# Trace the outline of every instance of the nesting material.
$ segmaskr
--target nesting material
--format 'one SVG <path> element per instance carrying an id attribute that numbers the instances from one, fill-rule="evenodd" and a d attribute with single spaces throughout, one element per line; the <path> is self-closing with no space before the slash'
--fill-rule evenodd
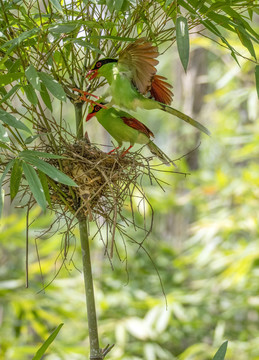
<path id="1" fill-rule="evenodd" d="M 57 184 L 62 193 L 66 194 L 66 200 L 73 212 L 77 212 L 80 208 L 91 220 L 95 219 L 95 215 L 101 216 L 105 219 L 109 219 L 115 207 L 120 211 L 126 198 L 130 193 L 131 185 L 135 183 L 140 175 L 147 171 L 148 162 L 140 153 L 130 153 L 123 157 L 118 152 L 108 155 L 96 147 L 88 144 L 87 142 L 81 141 L 71 145 L 66 144 L 66 149 L 63 155 L 67 158 L 62 161 L 62 171 L 74 180 L 78 186 L 73 188 L 73 195 L 67 186 L 61 184 Z"/>

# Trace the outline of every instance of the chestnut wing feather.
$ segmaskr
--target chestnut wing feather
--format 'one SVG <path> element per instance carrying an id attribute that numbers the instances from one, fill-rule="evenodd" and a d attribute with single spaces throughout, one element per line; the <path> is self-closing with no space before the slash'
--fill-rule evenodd
<path id="1" fill-rule="evenodd" d="M 158 101 L 167 105 L 170 105 L 172 101 L 173 95 L 173 94 L 171 90 L 172 86 L 164 80 L 168 80 L 164 77 L 159 75 L 155 75 L 152 80 L 150 92 L 151 96 L 152 97 L 157 101 Z"/>
<path id="2" fill-rule="evenodd" d="M 154 135 L 150 129 L 141 122 L 138 120 L 134 118 L 122 117 L 121 118 L 126 125 L 139 131 L 143 133 L 149 137 L 150 138 L 151 136 L 154 137 Z"/>
<path id="3" fill-rule="evenodd" d="M 140 93 L 145 94 L 150 90 L 151 86 L 151 82 L 153 77 L 157 71 L 155 67 L 159 62 L 155 58 L 159 55 L 157 47 L 155 46 L 145 38 L 141 38 L 130 44 L 120 53 L 119 60 L 119 64 L 125 65 L 131 70 L 132 74 L 132 81 L 134 85 Z"/>

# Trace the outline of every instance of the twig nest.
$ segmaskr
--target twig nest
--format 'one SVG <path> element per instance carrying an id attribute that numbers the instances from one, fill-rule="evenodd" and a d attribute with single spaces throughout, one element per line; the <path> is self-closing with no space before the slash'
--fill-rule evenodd
<path id="1" fill-rule="evenodd" d="M 70 206 L 74 213 L 80 208 L 86 215 L 90 215 L 90 219 L 95 218 L 95 215 L 101 216 L 106 219 L 110 217 L 114 207 L 118 207 L 118 212 L 123 205 L 125 199 L 129 193 L 129 186 L 137 180 L 140 167 L 145 171 L 145 167 L 143 161 L 144 158 L 138 153 L 131 153 L 124 157 L 117 153 L 109 155 L 96 147 L 88 144 L 87 142 L 81 141 L 71 145 L 66 144 L 66 149 L 63 154 L 66 158 L 61 161 L 62 165 L 62 171 L 74 180 L 79 187 L 70 189 L 66 186 L 59 183 L 58 187 L 62 192 L 66 194 L 66 201 Z"/>

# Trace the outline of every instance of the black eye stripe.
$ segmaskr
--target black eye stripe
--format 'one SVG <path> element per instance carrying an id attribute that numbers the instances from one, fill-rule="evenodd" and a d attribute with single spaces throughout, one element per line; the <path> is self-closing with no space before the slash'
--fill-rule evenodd
<path id="1" fill-rule="evenodd" d="M 108 63 L 112 62 L 116 62 L 119 60 L 113 59 L 104 59 L 97 61 L 95 64 L 94 69 L 98 69 L 102 66 Z"/>

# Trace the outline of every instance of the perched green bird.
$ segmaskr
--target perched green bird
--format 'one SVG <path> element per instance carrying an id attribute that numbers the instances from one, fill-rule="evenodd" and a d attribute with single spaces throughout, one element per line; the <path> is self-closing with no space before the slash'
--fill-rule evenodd
<path id="1" fill-rule="evenodd" d="M 118 143 L 118 147 L 109 152 L 109 154 L 121 147 L 123 142 L 129 142 L 130 144 L 129 148 L 122 153 L 122 157 L 133 147 L 135 143 L 140 144 L 146 144 L 151 152 L 153 154 L 159 158 L 163 163 L 169 166 L 173 161 L 157 146 L 153 142 L 149 137 L 154 137 L 152 131 L 147 128 L 144 124 L 126 112 L 112 108 L 104 108 L 97 104 L 93 108 L 91 112 L 87 116 L 86 121 L 89 121 L 92 117 L 96 116 L 98 121 L 110 134 Z M 105 105 L 102 102 L 101 105 Z"/>
<path id="2" fill-rule="evenodd" d="M 110 85 L 108 91 L 102 96 L 105 98 L 112 95 L 112 100 L 108 106 L 114 105 L 135 111 L 138 107 L 149 110 L 154 109 L 159 109 L 176 116 L 209 135 L 209 130 L 201 124 L 190 117 L 175 109 L 170 106 L 173 94 L 171 90 L 171 85 L 166 82 L 164 77 L 157 75 L 155 66 L 159 63 L 156 58 L 159 54 L 156 47 L 154 46 L 144 38 L 141 38 L 127 46 L 120 54 L 118 59 L 105 58 L 97 61 L 87 75 L 91 81 L 94 77 L 105 77 Z"/>

